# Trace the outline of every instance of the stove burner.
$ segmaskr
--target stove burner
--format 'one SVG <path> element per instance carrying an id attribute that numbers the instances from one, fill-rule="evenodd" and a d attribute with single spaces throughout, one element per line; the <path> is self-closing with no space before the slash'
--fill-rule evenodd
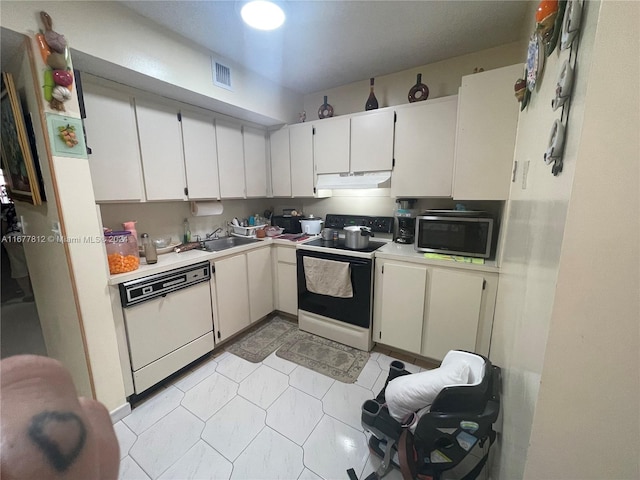
<path id="1" fill-rule="evenodd" d="M 375 241 L 370 240 L 368 246 L 362 249 L 356 249 L 348 248 L 345 243 L 345 239 L 340 239 L 337 241 L 330 240 L 316 239 L 305 243 L 305 245 L 312 246 L 329 248 L 342 250 L 364 252 L 372 252 L 380 248 L 386 244 L 385 242 Z"/>

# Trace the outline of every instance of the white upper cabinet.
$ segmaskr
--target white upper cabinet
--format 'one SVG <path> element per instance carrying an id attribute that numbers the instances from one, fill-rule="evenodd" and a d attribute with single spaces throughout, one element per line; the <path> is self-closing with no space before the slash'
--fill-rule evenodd
<path id="1" fill-rule="evenodd" d="M 187 111 L 182 111 L 182 133 L 183 137 L 185 170 L 189 199 L 216 199 L 220 198 L 216 138 L 216 134 L 213 116 L 203 115 Z"/>
<path id="2" fill-rule="evenodd" d="M 351 118 L 350 163 L 350 172 L 381 171 L 390 171 L 392 167 L 394 134 L 394 113 L 391 109 L 377 112 L 367 112 L 366 114 L 356 115 Z"/>
<path id="3" fill-rule="evenodd" d="M 146 195 L 147 200 L 186 200 L 185 189 L 186 185 L 184 167 L 181 131 L 177 108 L 143 99 L 136 98 L 136 108 L 140 146 Z"/>
<path id="4" fill-rule="evenodd" d="M 316 170 L 316 174 L 335 173 L 346 173 L 350 171 L 350 117 L 346 116 L 336 118 L 324 119 L 313 122 L 313 127 L 315 131 L 313 144 Z"/>
<path id="5" fill-rule="evenodd" d="M 309 123 L 301 123 L 289 127 L 290 152 L 291 166 L 291 184 L 293 197 L 314 197 L 314 163 L 313 140 L 313 125 Z"/>
<path id="6" fill-rule="evenodd" d="M 245 190 L 244 150 L 242 128 L 240 124 L 234 123 L 226 120 L 216 119 L 216 137 L 218 156 L 220 191 L 221 198 L 245 198 Z"/>
<path id="7" fill-rule="evenodd" d="M 89 163 L 95 197 L 97 202 L 112 201 L 140 201 L 144 199 L 142 176 L 133 98 L 127 94 L 84 81 L 83 89 L 86 117 L 84 122 L 87 138 L 87 146 L 91 148 Z"/>
<path id="8" fill-rule="evenodd" d="M 267 153 L 266 134 L 265 130 L 244 126 L 243 131 L 244 155 L 245 176 L 246 188 L 246 197 L 267 197 Z"/>
<path id="9" fill-rule="evenodd" d="M 427 101 L 405 108 L 400 108 L 396 110 L 394 165 L 391 182 L 391 195 L 397 197 L 452 197 L 452 180 L 454 159 L 457 105 L 458 96 L 450 96 Z"/>
<path id="10" fill-rule="evenodd" d="M 514 65 L 462 77 L 459 97 L 455 173 L 453 185 L 453 198 L 463 200 L 504 200 L 508 198 L 514 152 L 519 106 L 513 95 L 513 81 L 523 75 L 522 65 Z"/>
<path id="11" fill-rule="evenodd" d="M 270 132 L 270 148 L 271 170 L 272 192 L 273 197 L 291 197 L 292 193 L 291 165 L 290 148 L 290 130 L 286 126 L 280 129 Z"/>

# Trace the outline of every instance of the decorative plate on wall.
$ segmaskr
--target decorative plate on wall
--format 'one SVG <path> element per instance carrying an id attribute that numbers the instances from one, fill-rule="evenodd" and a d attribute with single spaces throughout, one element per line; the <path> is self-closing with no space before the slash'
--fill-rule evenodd
<path id="1" fill-rule="evenodd" d="M 571 46 L 580 28 L 581 12 L 582 8 L 579 0 L 569 0 L 564 17 L 563 21 L 561 39 L 561 44 L 560 46 L 561 50 L 565 50 Z"/>
<path id="2" fill-rule="evenodd" d="M 544 51 L 544 46 L 541 37 L 535 32 L 531 37 L 529 42 L 526 68 L 527 66 L 527 88 L 532 93 L 540 76 L 541 78 L 544 67 L 544 60 L 545 56 Z"/>

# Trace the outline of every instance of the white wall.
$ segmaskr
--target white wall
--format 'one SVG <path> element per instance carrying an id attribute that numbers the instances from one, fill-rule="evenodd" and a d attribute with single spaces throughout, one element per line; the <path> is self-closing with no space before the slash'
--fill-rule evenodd
<path id="1" fill-rule="evenodd" d="M 48 356 L 61 361 L 70 372 L 79 395 L 93 397 L 88 362 L 84 349 L 82 326 L 72 285 L 70 269 L 65 246 L 54 241 L 24 243 L 24 249 Z M 39 125 L 40 121 L 38 104 L 33 86 L 34 81 L 26 52 L 23 46 L 17 54 L 15 67 L 10 69 L 13 74 L 16 85 L 33 119 L 39 162 L 42 172 L 46 201 L 38 207 L 25 202 L 16 202 L 16 212 L 22 217 L 24 233 L 35 238 L 47 240 L 52 234 L 52 224 L 60 221 L 59 205 L 52 178 L 51 165 L 48 160 L 43 132 Z"/>
<path id="2" fill-rule="evenodd" d="M 20 33 L 34 32 L 43 27 L 38 15 L 41 10 L 47 11 L 54 20 L 55 29 L 66 36 L 73 53 L 75 67 L 132 86 L 156 92 L 165 96 L 265 125 L 293 122 L 302 108 L 302 96 L 252 72 L 247 71 L 231 60 L 215 55 L 219 60 L 227 63 L 233 70 L 234 91 L 231 91 L 212 85 L 211 56 L 215 54 L 169 31 L 116 2 L 98 1 L 50 2 L 28 1 L 2 1 L 1 26 Z"/>
<path id="3" fill-rule="evenodd" d="M 182 239 L 184 217 L 188 218 L 192 236 L 197 234 L 203 236 L 214 231 L 218 227 L 226 228 L 227 224 L 235 217 L 246 218 L 257 213 L 263 215 L 265 209 L 269 208 L 271 201 L 267 199 L 253 199 L 249 200 L 222 200 L 223 211 L 220 215 L 204 216 L 195 217 L 191 215 L 189 202 L 159 202 L 115 204 L 101 204 L 100 208 L 103 226 L 114 230 L 122 229 L 122 223 L 126 221 L 137 221 L 136 227 L 138 234 L 146 232 L 152 237 L 159 236 L 171 236 L 174 242 Z"/>
<path id="4" fill-rule="evenodd" d="M 637 460 L 637 428 L 626 431 L 621 442 L 606 441 L 620 432 L 620 424 L 612 425 L 604 404 L 610 396 L 601 390 L 601 384 L 623 385 L 622 378 L 607 379 L 601 367 L 611 351 L 620 347 L 614 343 L 626 334 L 618 330 L 605 334 L 606 353 L 596 346 L 597 338 L 603 335 L 600 326 L 609 320 L 600 309 L 592 309 L 595 319 L 585 323 L 584 315 L 593 300 L 601 301 L 595 289 L 590 291 L 591 281 L 601 285 L 599 265 L 601 259 L 612 273 L 617 265 L 609 262 L 607 252 L 590 241 L 599 233 L 592 222 L 601 216 L 589 208 L 593 203 L 603 207 L 617 192 L 629 199 L 631 188 L 611 184 L 617 175 L 602 165 L 597 175 L 595 171 L 579 176 L 587 156 L 597 155 L 594 144 L 617 145 L 630 138 L 615 134 L 616 127 L 599 118 L 597 102 L 605 102 L 612 86 L 622 80 L 605 75 L 606 69 L 595 69 L 595 61 L 613 50 L 599 44 L 603 37 L 596 35 L 600 2 L 586 2 L 577 54 L 576 81 L 571 101 L 564 156 L 564 172 L 555 178 L 542 160 L 553 120 L 560 117 L 561 111 L 553 112 L 550 105 L 560 67 L 570 53 L 555 51 L 546 61 L 544 76 L 527 109 L 520 114 L 515 153 L 519 168 L 507 205 L 507 222 L 490 357 L 494 363 L 503 367 L 503 422 L 500 436 L 498 461 L 493 470 L 494 478 L 638 478 L 634 476 L 616 476 L 615 472 L 631 472 L 628 467 Z M 585 244 L 575 243 L 583 249 L 575 251 L 569 242 L 573 211 L 583 211 L 584 221 L 576 232 Z M 637 98 L 619 91 L 635 109 L 635 156 L 627 157 L 635 166 L 635 193 L 637 189 Z M 633 357 L 637 373 L 637 336 L 634 343 L 619 346 L 627 353 L 621 354 L 623 365 Z M 628 418 L 628 424 L 638 426 L 637 374 L 634 393 L 629 400 L 636 413 Z M 604 304 L 613 312 L 630 308 L 628 296 L 613 305 L 608 301 Z M 631 331 L 625 319 L 619 327 L 628 335 L 638 335 L 636 299 L 635 331 Z M 523 188 L 523 167 L 529 161 L 527 188 Z M 638 62 L 637 50 L 634 56 L 627 51 L 623 60 Z M 584 402 L 596 392 L 599 404 Z M 635 455 L 622 447 L 621 443 L 635 446 Z M 618 460 L 617 470 L 609 468 L 611 458 Z M 602 2 L 614 10 L 619 2 Z M 637 69 L 635 77 L 630 73 L 630 83 L 637 82 Z M 637 31 L 637 10 L 634 27 L 625 31 Z M 596 79 L 602 82 L 601 88 L 592 86 Z M 594 344 L 590 347 L 585 339 L 592 336 Z M 586 188 L 585 198 L 575 193 Z M 610 65 L 607 73 L 621 70 Z M 620 158 L 615 151 L 608 158 Z M 622 452 L 632 454 L 625 461 Z M 589 120 L 593 121 L 593 128 L 588 130 Z"/>
<path id="5" fill-rule="evenodd" d="M 390 106 L 409 104 L 407 96 L 410 89 L 416 82 L 416 73 L 422 73 L 422 82 L 429 86 L 429 99 L 458 94 L 462 76 L 472 74 L 475 67 L 482 67 L 487 70 L 525 62 L 522 53 L 526 46 L 520 41 L 418 67 L 375 78 L 375 92 L 380 108 Z M 361 81 L 320 92 L 309 94 L 304 97 L 304 108 L 308 120 L 317 120 L 319 107 L 323 104 L 323 96 L 328 95 L 328 103 L 332 105 L 336 116 L 364 111 L 365 104 L 369 95 L 369 79 L 362 79 Z"/>
<path id="6" fill-rule="evenodd" d="M 566 223 L 558 272 L 555 300 L 551 314 L 549 333 L 524 478 L 535 479 L 640 479 L 640 377 L 640 218 L 637 208 L 640 204 L 640 95 L 637 87 L 640 76 L 640 3 L 603 1 L 600 9 L 584 110 L 584 121 Z M 612 85 L 636 85 L 632 88 L 611 88 Z M 596 16 L 596 8 L 588 14 Z"/>

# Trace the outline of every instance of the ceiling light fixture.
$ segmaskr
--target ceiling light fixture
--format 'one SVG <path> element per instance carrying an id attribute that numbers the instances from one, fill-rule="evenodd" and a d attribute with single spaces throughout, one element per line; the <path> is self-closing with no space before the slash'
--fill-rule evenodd
<path id="1" fill-rule="evenodd" d="M 285 14 L 281 7 L 269 1 L 263 0 L 255 0 L 247 3 L 243 6 L 240 13 L 245 23 L 254 28 L 261 30 L 272 30 L 281 26 L 285 20 Z"/>

